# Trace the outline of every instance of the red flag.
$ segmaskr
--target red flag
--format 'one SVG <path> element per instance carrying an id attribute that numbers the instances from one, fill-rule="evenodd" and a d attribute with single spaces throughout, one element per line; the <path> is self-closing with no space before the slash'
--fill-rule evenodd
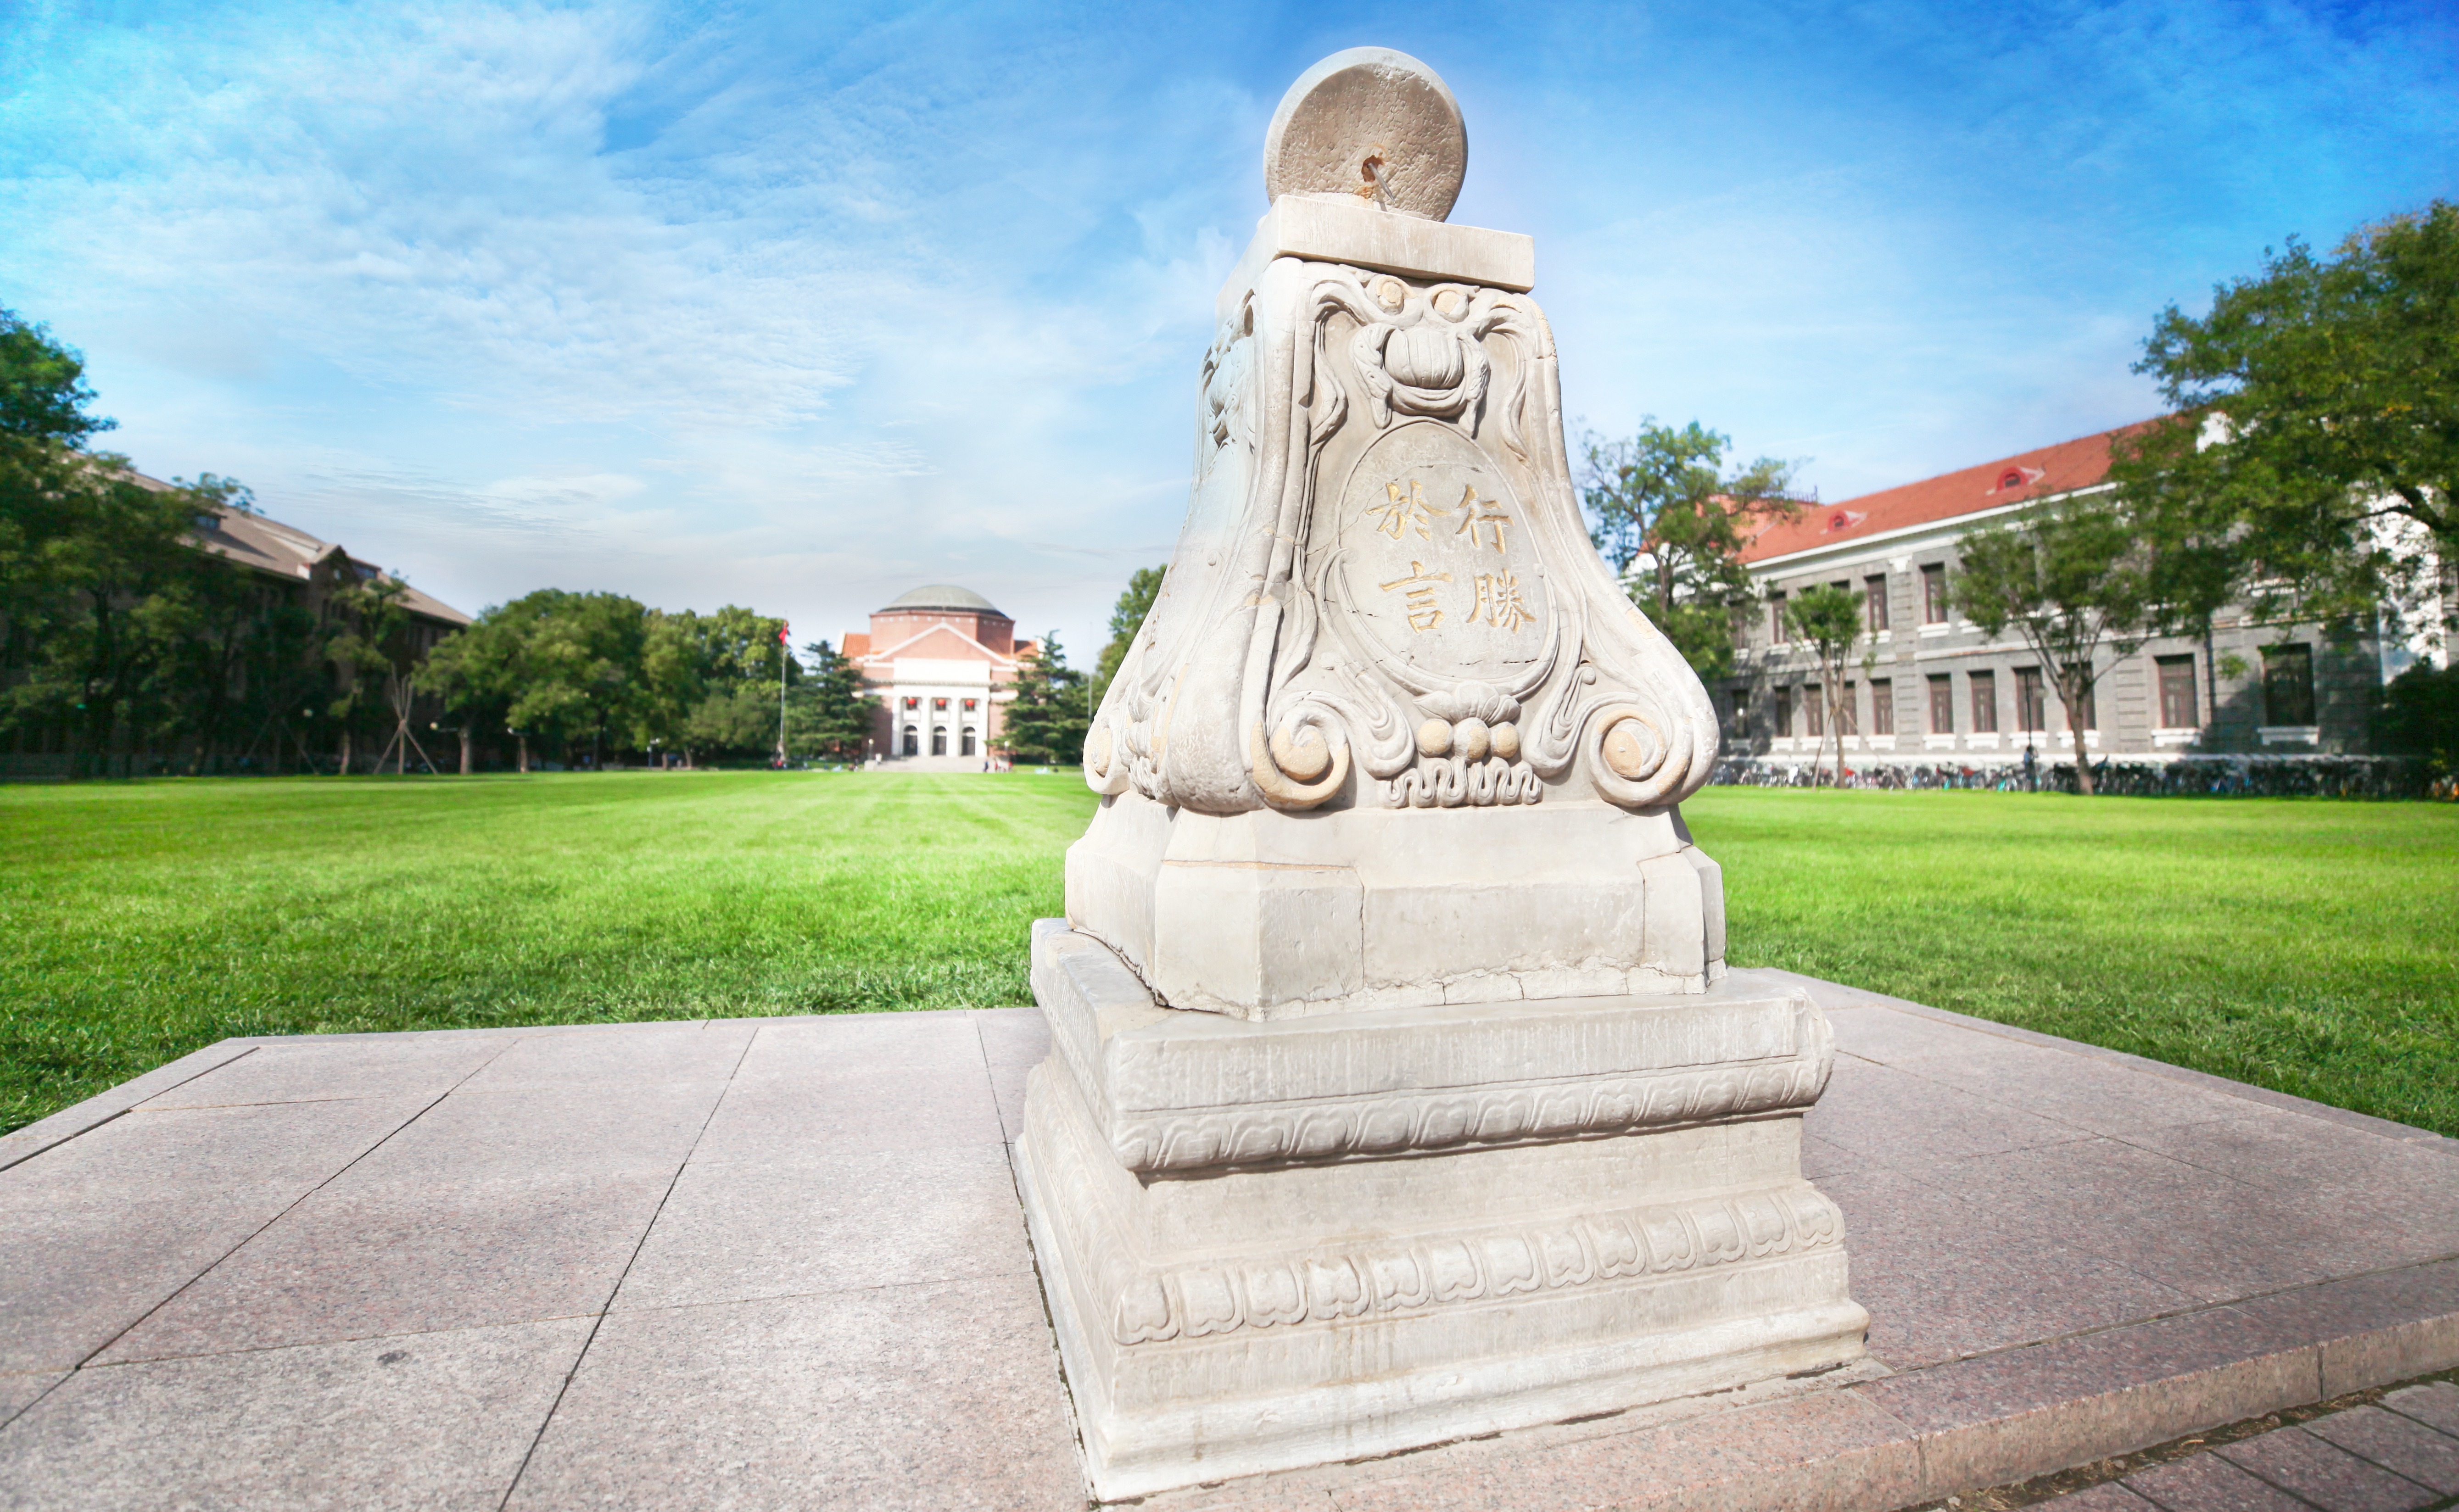
<path id="1" fill-rule="evenodd" d="M 788 643 L 789 623 L 781 620 L 781 627 L 778 638 L 781 644 Z"/>

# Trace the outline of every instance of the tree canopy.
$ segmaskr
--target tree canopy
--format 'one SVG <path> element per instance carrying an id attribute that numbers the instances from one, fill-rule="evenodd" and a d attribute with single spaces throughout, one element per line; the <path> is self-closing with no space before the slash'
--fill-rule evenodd
<path id="1" fill-rule="evenodd" d="M 191 547 L 191 537 L 220 512 L 253 508 L 242 486 L 210 475 L 166 486 L 136 474 L 127 458 L 90 447 L 114 422 L 92 412 L 82 358 L 39 325 L 0 309 L 0 619 L 7 628 L 0 660 L 12 673 L 0 704 L 0 723 L 65 730 L 74 773 L 102 771 L 116 740 L 124 751 L 187 743 L 200 767 L 233 746 L 330 717 L 299 672 L 345 624 L 321 623 L 290 604 L 246 590 L 227 564 Z"/>
<path id="2" fill-rule="evenodd" d="M 1090 724 L 1084 673 L 1068 667 L 1056 631 L 1048 632 L 1020 657 L 1012 700 L 1004 707 L 1002 739 L 1013 760 L 1040 766 L 1077 762 Z"/>
<path id="3" fill-rule="evenodd" d="M 1133 646 L 1134 640 L 1157 599 L 1166 573 L 1166 565 L 1136 569 L 1115 604 L 1109 622 L 1110 637 L 1101 654 L 1093 674 L 1092 701 L 1098 706 Z"/>
<path id="4" fill-rule="evenodd" d="M 2042 661 L 2067 711 L 2082 795 L 2094 792 L 2086 728 L 2096 682 L 2116 662 L 2135 652 L 2164 621 L 2155 548 L 2145 540 L 2122 505 L 2105 493 L 2054 499 L 2010 521 L 1973 532 L 1960 543 L 1961 564 L 1948 582 L 1952 602 L 1992 638 L 2012 625 Z"/>
<path id="5" fill-rule="evenodd" d="M 2294 241 L 2265 258 L 2261 274 L 2219 285 L 2208 314 L 2191 317 L 2173 304 L 2159 315 L 2136 369 L 2154 375 L 2175 413 L 2121 446 L 2114 470 L 2139 520 L 2166 520 L 2180 543 L 2197 549 L 2175 556 L 2176 569 L 2199 561 L 2190 596 L 2208 608 L 2241 595 L 2266 619 L 2367 619 L 2382 601 L 2413 609 L 2437 597 L 2423 544 L 2446 563 L 2459 557 L 2459 520 L 2452 495 L 2459 479 L 2459 206 L 2438 200 L 2424 210 L 2357 231 L 2327 258 Z"/>
<path id="6" fill-rule="evenodd" d="M 790 728 L 791 747 L 838 760 L 861 758 L 873 730 L 880 699 L 866 693 L 861 671 L 828 640 L 808 643 L 804 649 L 809 674 L 799 687 Z"/>
<path id="7" fill-rule="evenodd" d="M 1791 497 L 1793 466 L 1767 456 L 1725 471 L 1730 437 L 1692 422 L 1678 430 L 1650 419 L 1629 440 L 1586 437 L 1583 497 L 1590 521 L 1592 541 L 1623 578 L 1631 595 L 1704 680 L 1727 676 L 1733 668 L 1733 615 L 1753 599 L 1753 586 L 1741 552 L 1769 522 L 1795 517 L 1803 506 Z"/>
<path id="8" fill-rule="evenodd" d="M 1795 635 L 1812 649 L 1822 677 L 1820 695 L 1824 708 L 1822 747 L 1828 739 L 1835 742 L 1835 786 L 1841 787 L 1841 745 L 1847 709 L 1851 706 L 1844 687 L 1845 674 L 1852 647 L 1862 633 L 1862 599 L 1850 590 L 1830 584 L 1804 589 L 1784 605 L 1783 612 Z"/>

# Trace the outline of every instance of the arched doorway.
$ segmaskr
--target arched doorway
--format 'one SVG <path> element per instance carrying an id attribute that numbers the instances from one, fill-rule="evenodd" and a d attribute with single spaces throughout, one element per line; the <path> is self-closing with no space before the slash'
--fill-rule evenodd
<path id="1" fill-rule="evenodd" d="M 970 726 L 962 731 L 960 755 L 967 757 L 977 756 L 977 731 Z"/>
<path id="2" fill-rule="evenodd" d="M 904 729 L 902 754 L 911 757 L 918 754 L 918 735 L 916 727 L 909 725 Z"/>
<path id="3" fill-rule="evenodd" d="M 932 756 L 943 756 L 947 755 L 947 729 L 943 726 L 935 726 L 932 739 Z"/>

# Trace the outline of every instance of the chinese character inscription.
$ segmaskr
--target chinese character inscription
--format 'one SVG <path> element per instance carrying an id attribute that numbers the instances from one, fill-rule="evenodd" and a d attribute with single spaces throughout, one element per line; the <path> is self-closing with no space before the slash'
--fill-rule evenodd
<path id="1" fill-rule="evenodd" d="M 1543 653 L 1545 613 L 1543 573 L 1518 505 L 1499 467 L 1471 442 L 1447 426 L 1422 421 L 1398 426 L 1369 447 L 1353 471 L 1340 501 L 1338 544 L 1347 555 L 1351 602 L 1384 647 L 1425 671 L 1447 677 L 1503 679 Z"/>

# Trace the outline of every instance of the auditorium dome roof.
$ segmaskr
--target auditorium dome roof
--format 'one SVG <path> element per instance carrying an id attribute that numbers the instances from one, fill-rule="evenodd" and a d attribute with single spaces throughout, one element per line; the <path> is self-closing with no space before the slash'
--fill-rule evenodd
<path id="1" fill-rule="evenodd" d="M 886 613 L 903 610 L 921 611 L 935 610 L 980 613 L 1006 618 L 986 598 L 971 590 L 954 584 L 932 584 L 910 590 L 877 612 Z"/>

